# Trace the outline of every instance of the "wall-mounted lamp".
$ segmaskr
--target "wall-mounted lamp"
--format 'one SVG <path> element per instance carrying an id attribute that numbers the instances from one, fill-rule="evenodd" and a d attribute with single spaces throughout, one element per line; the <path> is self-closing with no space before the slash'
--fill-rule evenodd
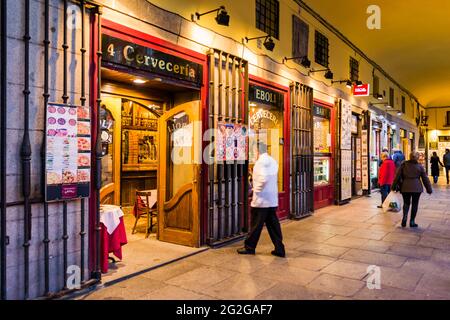
<path id="1" fill-rule="evenodd" d="M 313 73 L 318 72 L 322 72 L 326 71 L 325 75 L 323 76 L 327 79 L 332 80 L 333 78 L 333 74 L 330 69 L 324 69 L 320 70 L 311 70 L 308 72 Z"/>
<path id="2" fill-rule="evenodd" d="M 251 40 L 253 40 L 265 38 L 264 42 L 263 44 L 266 49 L 270 51 L 274 51 L 273 50 L 275 46 L 275 44 L 273 41 L 271 36 L 267 35 L 265 36 L 255 37 L 251 38 L 245 37 L 245 41 L 247 42 Z"/>
<path id="3" fill-rule="evenodd" d="M 346 87 L 350 89 L 352 88 L 352 82 L 349 80 L 337 80 L 335 81 L 331 81 L 332 84 L 337 83 L 346 83 Z"/>
<path id="4" fill-rule="evenodd" d="M 229 26 L 229 23 L 230 17 L 227 12 L 224 6 L 220 6 L 219 8 L 205 12 L 206 13 L 200 13 L 196 12 L 196 13 L 191 15 L 191 20 L 195 22 L 195 21 L 199 20 L 201 16 L 209 14 L 217 11 L 217 15 L 215 19 L 218 24 L 221 25 L 225 26 Z"/>
<path id="5" fill-rule="evenodd" d="M 376 95 L 375 93 L 375 98 L 379 100 L 382 100 L 383 99 L 383 95 L 378 93 Z"/>
<path id="6" fill-rule="evenodd" d="M 358 86 L 362 85 L 364 83 L 362 81 L 358 80 L 354 81 L 354 83 Z"/>
<path id="7" fill-rule="evenodd" d="M 297 59 L 301 59 L 300 63 L 303 67 L 308 68 L 310 68 L 311 65 L 311 61 L 309 60 L 307 56 L 300 56 L 296 57 L 289 57 L 291 58 L 285 57 L 283 59 L 283 63 L 284 63 L 289 60 Z"/>

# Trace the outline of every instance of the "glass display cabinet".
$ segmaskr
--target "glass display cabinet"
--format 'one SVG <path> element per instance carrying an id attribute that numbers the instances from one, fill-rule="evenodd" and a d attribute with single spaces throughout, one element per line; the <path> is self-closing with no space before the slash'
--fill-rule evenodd
<path id="1" fill-rule="evenodd" d="M 319 186 L 328 185 L 330 181 L 329 171 L 329 167 L 330 159 L 327 157 L 315 157 L 314 162 L 314 184 L 315 186 Z"/>

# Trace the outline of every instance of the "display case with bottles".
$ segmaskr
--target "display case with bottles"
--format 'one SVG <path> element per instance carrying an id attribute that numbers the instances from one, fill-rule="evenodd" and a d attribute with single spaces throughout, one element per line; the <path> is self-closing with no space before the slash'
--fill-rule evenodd
<path id="1" fill-rule="evenodd" d="M 314 160 L 314 184 L 315 186 L 319 186 L 328 185 L 330 182 L 330 161 L 329 157 L 315 157 Z"/>

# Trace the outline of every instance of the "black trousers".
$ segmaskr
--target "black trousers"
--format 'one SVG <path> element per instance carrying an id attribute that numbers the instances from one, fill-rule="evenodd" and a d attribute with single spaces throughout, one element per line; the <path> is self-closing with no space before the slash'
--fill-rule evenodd
<path id="1" fill-rule="evenodd" d="M 420 200 L 421 193 L 417 193 L 415 192 L 413 193 L 402 193 L 403 201 L 404 199 L 403 212 L 404 217 L 405 219 L 408 215 L 409 209 L 411 205 L 411 199 L 412 201 L 411 214 L 410 221 L 414 221 L 418 210 L 419 198 Z"/>
<path id="2" fill-rule="evenodd" d="M 448 185 L 450 181 L 449 178 L 450 166 L 446 166 L 445 168 L 446 172 L 447 183 Z"/>
<path id="3" fill-rule="evenodd" d="M 252 223 L 250 232 L 245 242 L 245 247 L 251 250 L 255 250 L 261 234 L 264 224 L 266 224 L 267 229 L 271 239 L 275 247 L 275 251 L 278 253 L 285 253 L 285 249 L 282 240 L 282 234 L 280 224 L 277 216 L 276 215 L 276 207 L 272 208 L 257 208 L 251 207 L 251 215 Z"/>

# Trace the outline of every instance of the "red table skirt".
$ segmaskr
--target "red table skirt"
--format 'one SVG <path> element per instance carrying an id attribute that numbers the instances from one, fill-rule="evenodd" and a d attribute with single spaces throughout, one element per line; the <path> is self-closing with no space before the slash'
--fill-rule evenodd
<path id="1" fill-rule="evenodd" d="M 108 260 L 109 253 L 113 253 L 118 259 L 122 260 L 122 246 L 127 244 L 127 240 L 124 222 L 123 221 L 123 217 L 120 217 L 120 222 L 119 224 L 112 234 L 108 234 L 106 227 L 101 223 L 101 269 L 102 273 L 107 273 L 109 261 Z"/>

